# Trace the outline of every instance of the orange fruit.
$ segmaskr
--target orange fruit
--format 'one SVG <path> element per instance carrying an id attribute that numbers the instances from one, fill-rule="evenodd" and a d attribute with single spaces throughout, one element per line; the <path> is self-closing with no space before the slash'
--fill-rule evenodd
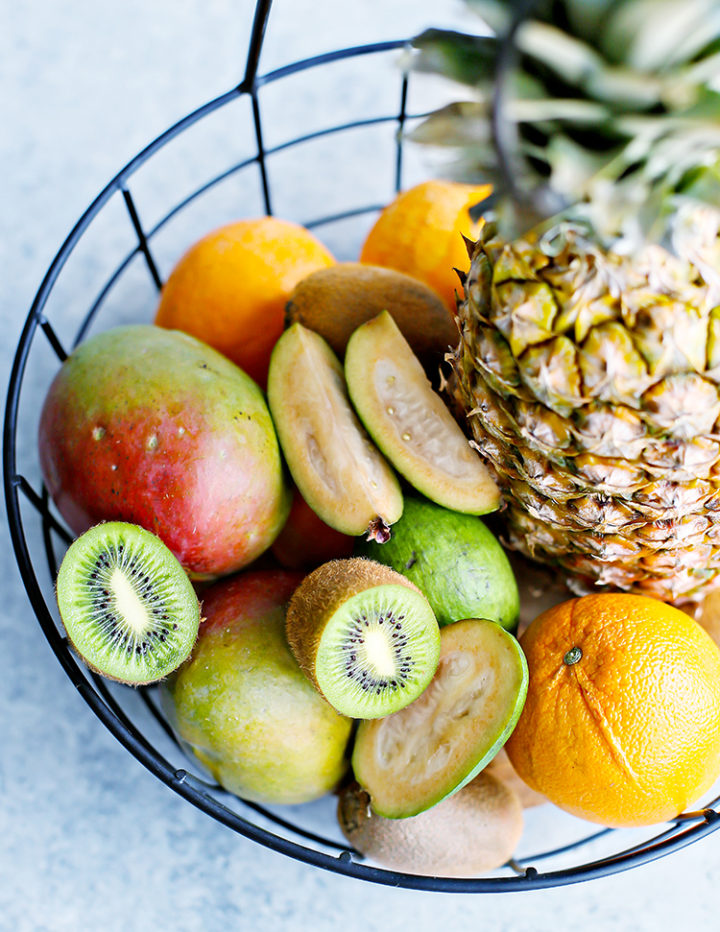
<path id="1" fill-rule="evenodd" d="M 454 314 L 456 309 L 455 290 L 462 290 L 455 269 L 468 270 L 470 263 L 462 235 L 472 238 L 477 238 L 480 225 L 471 220 L 468 209 L 488 197 L 491 191 L 490 185 L 477 186 L 447 181 L 431 180 L 420 184 L 399 194 L 382 212 L 366 238 L 360 257 L 361 262 L 393 268 L 419 279 L 439 294 L 450 311 Z"/>
<path id="2" fill-rule="evenodd" d="M 705 631 L 683 611 L 651 598 L 625 594 L 600 594 L 567 601 L 542 613 L 520 638 L 529 666 L 529 687 L 525 706 L 513 734 L 505 746 L 512 765 L 523 780 L 560 807 L 577 816 L 609 826 L 647 825 L 673 818 L 701 796 L 720 775 L 720 652 Z"/>
<path id="3" fill-rule="evenodd" d="M 193 245 L 176 265 L 163 288 L 155 319 L 157 325 L 186 332 L 209 344 L 232 360 L 265 388 L 270 354 L 283 329 L 285 305 L 296 284 L 310 273 L 334 264 L 335 260 L 323 244 L 304 228 L 294 223 L 272 217 L 237 221 L 215 230 Z"/>

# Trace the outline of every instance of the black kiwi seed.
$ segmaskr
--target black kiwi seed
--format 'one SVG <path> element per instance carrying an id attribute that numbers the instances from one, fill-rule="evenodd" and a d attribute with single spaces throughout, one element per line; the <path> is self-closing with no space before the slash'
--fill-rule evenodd
<path id="1" fill-rule="evenodd" d="M 199 603 L 185 571 L 170 550 L 153 534 L 135 525 L 119 522 L 110 522 L 94 527 L 77 539 L 67 551 L 58 575 L 57 596 L 60 614 L 71 642 L 79 654 L 92 669 L 113 679 L 132 684 L 148 683 L 163 678 L 187 658 L 196 639 L 200 617 Z"/>

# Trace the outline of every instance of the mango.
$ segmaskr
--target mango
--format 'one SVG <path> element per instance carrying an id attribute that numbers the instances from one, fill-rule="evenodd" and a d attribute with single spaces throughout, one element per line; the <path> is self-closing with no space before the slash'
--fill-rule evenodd
<path id="1" fill-rule="evenodd" d="M 191 657 L 161 686 L 161 701 L 169 721 L 184 747 L 199 759 L 225 789 L 248 800 L 262 803 L 297 804 L 313 800 L 333 790 L 349 768 L 347 749 L 353 722 L 335 711 L 314 688 L 291 653 L 285 637 L 286 605 L 303 574 L 279 570 L 250 570 L 212 585 L 203 594 L 204 621 Z"/>
<path id="2" fill-rule="evenodd" d="M 52 383 L 42 409 L 39 427 L 40 464 L 47 487 L 61 515 L 77 535 L 104 519 L 136 523 L 159 535 L 193 578 L 208 579 L 228 574 L 249 564 L 271 546 L 287 518 L 290 502 L 273 425 L 262 391 L 250 377 L 216 351 L 186 334 L 144 324 L 111 329 L 85 341 L 67 358 Z"/>

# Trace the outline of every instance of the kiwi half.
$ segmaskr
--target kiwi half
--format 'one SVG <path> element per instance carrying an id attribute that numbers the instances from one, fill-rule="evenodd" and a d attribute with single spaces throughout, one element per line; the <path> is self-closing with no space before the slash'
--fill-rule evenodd
<path id="1" fill-rule="evenodd" d="M 350 784 L 340 794 L 337 813 L 341 830 L 350 843 L 366 856 L 389 868 L 413 874 L 428 874 L 433 876 L 472 877 L 501 866 L 513 855 L 523 831 L 523 811 L 517 796 L 513 790 L 501 781 L 483 771 L 460 791 L 433 808 L 414 817 L 400 820 L 383 818 L 372 811 L 368 795 L 355 784 Z"/>
<path id="2" fill-rule="evenodd" d="M 371 719 L 387 715 L 405 707 L 419 696 L 431 680 L 437 666 L 440 648 L 439 628 L 433 612 L 420 590 L 398 573 L 373 561 L 354 558 L 327 562 L 306 577 L 293 595 L 288 608 L 286 624 L 288 642 L 300 666 L 319 691 L 338 712 L 353 718 Z"/>
<path id="3" fill-rule="evenodd" d="M 190 653 L 197 637 L 200 620 L 200 607 L 191 582 L 177 559 L 158 537 L 136 525 L 120 522 L 108 522 L 93 527 L 74 541 L 66 552 L 58 574 L 56 592 L 59 611 L 70 642 L 90 668 L 114 680 L 135 685 L 146 684 L 163 678 L 182 663 Z"/>
<path id="4" fill-rule="evenodd" d="M 356 536 L 366 533 L 372 538 L 382 542 L 390 536 L 389 527 L 402 515 L 403 499 L 399 483 L 394 473 L 367 435 L 350 405 L 341 364 L 323 338 L 296 322 L 281 336 L 273 350 L 268 375 L 268 400 L 280 443 L 292 476 L 305 501 L 326 524 L 344 534 Z"/>
<path id="5" fill-rule="evenodd" d="M 351 334 L 360 325 L 387 309 L 421 361 L 430 369 L 437 371 L 439 363 L 450 348 L 459 343 L 459 333 L 457 325 L 440 297 L 421 281 L 394 269 L 358 262 L 342 262 L 327 268 L 315 271 L 300 281 L 290 295 L 286 308 L 286 320 L 288 324 L 299 322 L 324 337 L 335 353 L 342 357 Z"/>
<path id="6" fill-rule="evenodd" d="M 410 484 L 432 501 L 456 511 L 479 515 L 496 510 L 501 504 L 500 493 L 488 470 L 439 396 L 432 388 L 420 363 L 390 314 L 384 311 L 355 330 L 348 343 L 345 358 L 345 374 L 350 398 L 362 422 L 381 451 Z"/>
<path id="7" fill-rule="evenodd" d="M 433 681 L 413 705 L 381 720 L 360 723 L 351 760 L 357 782 L 370 794 L 372 808 L 377 814 L 390 818 L 407 818 L 430 808 L 469 782 L 489 763 L 511 734 L 524 705 L 528 681 L 527 663 L 517 640 L 496 623 L 482 619 L 466 619 L 442 628 L 440 660 Z"/>

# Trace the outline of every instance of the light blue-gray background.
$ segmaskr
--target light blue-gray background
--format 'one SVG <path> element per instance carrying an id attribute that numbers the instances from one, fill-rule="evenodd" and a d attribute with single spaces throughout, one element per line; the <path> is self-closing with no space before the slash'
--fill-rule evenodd
<path id="1" fill-rule="evenodd" d="M 717 881 L 720 864 L 720 834 L 651 865 L 592 883 L 529 894 L 466 897 L 419 893 L 372 886 L 304 866 L 242 839 L 198 811 L 158 782 L 107 733 L 76 693 L 46 644 L 24 594 L 4 526 L 0 631 L 0 929 L 5 930 L 269 930 L 416 930 L 485 928 L 538 931 L 567 927 L 626 930 L 717 927 Z M 2 0 L 0 28 L 0 276 L 3 383 L 7 381 L 14 345 L 33 295 L 52 256 L 82 210 L 115 171 L 155 135 L 190 109 L 235 84 L 242 70 L 253 5 L 246 0 L 42 0 L 18 5 Z M 411 35 L 425 25 L 461 23 L 463 8 L 452 0 L 276 0 L 261 70 L 339 46 Z M 317 215 L 316 205 L 303 203 L 304 168 L 287 162 L 278 181 L 288 210 Z M 349 97 L 373 109 L 362 89 L 346 76 L 327 91 L 340 104 Z M 147 205 L 176 190 L 171 170 L 147 184 Z M 352 163 L 360 191 L 373 171 L 373 153 L 359 148 Z M 91 252 L 78 256 L 77 281 L 90 278 L 99 257 Z M 53 313 L 74 320 L 71 289 Z M 274 98 L 275 128 L 282 137 L 283 99 Z M 348 185 L 328 178 L 328 198 L 340 197 Z M 192 157 L 174 169 L 193 178 Z M 32 402 L 24 442 L 32 448 Z M 303 124 L 304 116 L 286 112 L 287 125 Z"/>

